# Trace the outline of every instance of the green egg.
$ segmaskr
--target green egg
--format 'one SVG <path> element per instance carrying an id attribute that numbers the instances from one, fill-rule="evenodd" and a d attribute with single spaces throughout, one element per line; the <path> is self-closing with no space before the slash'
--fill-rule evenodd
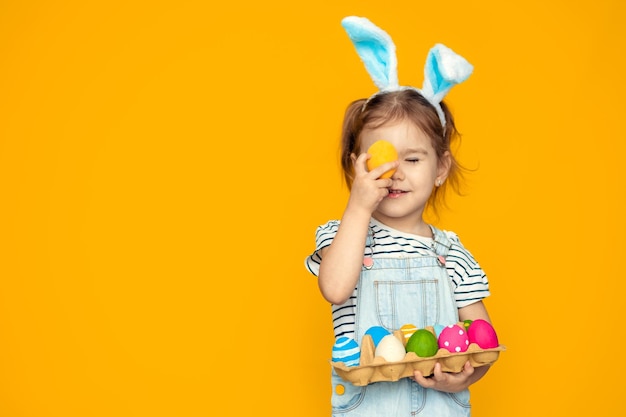
<path id="1" fill-rule="evenodd" d="M 413 333 L 407 342 L 406 347 L 406 352 L 413 352 L 420 357 L 427 357 L 434 356 L 438 351 L 438 344 L 437 339 L 433 333 L 425 329 L 420 329 Z"/>

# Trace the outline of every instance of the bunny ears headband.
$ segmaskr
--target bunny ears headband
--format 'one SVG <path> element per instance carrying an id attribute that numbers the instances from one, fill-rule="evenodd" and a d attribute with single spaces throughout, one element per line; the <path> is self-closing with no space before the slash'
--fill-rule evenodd
<path id="1" fill-rule="evenodd" d="M 400 86 L 398 82 L 397 67 L 397 60 L 395 52 L 395 46 L 390 36 L 384 31 L 376 26 L 366 18 L 353 16 L 342 19 L 342 25 L 354 45 L 370 76 L 378 88 L 380 93 L 400 90 L 413 87 Z M 440 103 L 453 86 L 466 80 L 473 71 L 473 66 L 465 59 L 442 44 L 436 44 L 428 53 L 424 70 L 425 77 L 421 89 L 413 88 L 417 91 L 433 105 L 445 130 L 446 122 Z"/>

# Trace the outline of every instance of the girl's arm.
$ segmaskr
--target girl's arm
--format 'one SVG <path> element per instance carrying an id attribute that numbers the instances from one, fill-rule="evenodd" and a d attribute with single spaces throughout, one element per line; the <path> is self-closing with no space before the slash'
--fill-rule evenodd
<path id="1" fill-rule="evenodd" d="M 320 290 L 325 299 L 333 304 L 342 304 L 351 296 L 357 283 L 361 269 L 370 218 L 370 214 L 365 211 L 352 210 L 348 207 L 344 213 L 336 235 L 330 246 L 322 249 L 318 283 Z"/>
<path id="2" fill-rule="evenodd" d="M 382 199 L 388 195 L 388 189 L 392 184 L 392 180 L 378 178 L 385 172 L 397 166 L 397 161 L 384 164 L 368 172 L 366 166 L 366 161 L 370 156 L 364 152 L 356 159 L 354 155 L 355 177 L 351 189 L 350 197 L 336 234 L 331 245 L 321 250 L 321 261 L 318 279 L 318 284 L 321 292 L 325 299 L 334 304 L 342 304 L 352 295 L 360 274 L 369 224 L 371 215 Z"/>

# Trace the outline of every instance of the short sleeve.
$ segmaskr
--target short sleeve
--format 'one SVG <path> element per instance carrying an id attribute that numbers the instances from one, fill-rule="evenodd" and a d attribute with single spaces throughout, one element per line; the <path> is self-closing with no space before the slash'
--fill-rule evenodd
<path id="1" fill-rule="evenodd" d="M 318 227 L 315 234 L 316 248 L 314 252 L 305 259 L 305 266 L 310 273 L 318 277 L 321 260 L 320 251 L 331 244 L 337 232 L 340 222 L 337 220 L 332 220 Z"/>
<path id="2" fill-rule="evenodd" d="M 483 299 L 490 295 L 489 284 L 487 276 L 473 256 L 463 245 L 457 235 L 451 232 L 446 232 L 448 237 L 452 243 L 450 250 L 446 259 L 446 267 L 451 278 L 455 286 L 455 297 L 458 309 L 470 305 Z"/>

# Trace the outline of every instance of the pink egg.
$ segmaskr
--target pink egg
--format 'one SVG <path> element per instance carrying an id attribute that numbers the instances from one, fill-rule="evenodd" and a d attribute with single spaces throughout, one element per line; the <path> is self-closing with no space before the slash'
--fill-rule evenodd
<path id="1" fill-rule="evenodd" d="M 496 332 L 490 323 L 481 319 L 472 321 L 468 329 L 468 335 L 470 343 L 476 343 L 480 348 L 485 349 L 495 348 L 499 346 L 499 343 Z"/>
<path id="2" fill-rule="evenodd" d="M 456 324 L 444 327 L 439 336 L 438 341 L 439 348 L 443 348 L 453 353 L 465 352 L 469 346 L 469 341 L 467 333 L 464 328 Z"/>

